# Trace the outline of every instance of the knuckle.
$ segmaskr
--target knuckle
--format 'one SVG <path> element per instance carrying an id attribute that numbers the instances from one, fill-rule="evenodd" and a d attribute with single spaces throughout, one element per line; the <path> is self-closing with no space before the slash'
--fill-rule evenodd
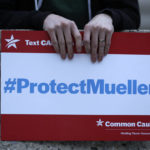
<path id="1" fill-rule="evenodd" d="M 65 28 L 69 25 L 68 24 L 67 22 L 62 22 L 61 25 L 62 26 Z"/>
<path id="2" fill-rule="evenodd" d="M 70 21 L 70 25 L 73 26 L 75 25 L 75 22 L 74 21 Z"/>
<path id="3" fill-rule="evenodd" d="M 69 39 L 66 43 L 69 45 L 72 45 L 72 41 L 70 40 Z"/>
<path id="4" fill-rule="evenodd" d="M 114 31 L 115 30 L 111 27 L 110 27 L 106 29 L 106 32 L 112 34 Z"/>
<path id="5" fill-rule="evenodd" d="M 105 42 L 101 42 L 100 45 L 101 48 L 105 46 Z"/>
<path id="6" fill-rule="evenodd" d="M 55 41 L 51 41 L 52 43 L 52 45 L 56 46 L 58 43 Z"/>
<path id="7" fill-rule="evenodd" d="M 98 46 L 95 44 L 92 45 L 93 49 L 97 49 Z"/>
<path id="8" fill-rule="evenodd" d="M 75 37 L 76 40 L 81 40 L 81 35 L 79 34 L 78 33 Z"/>
<path id="9" fill-rule="evenodd" d="M 60 42 L 59 40 L 59 44 L 62 46 L 66 45 L 65 44 L 65 42 L 61 40 Z"/>
<path id="10" fill-rule="evenodd" d="M 112 29 L 108 28 L 106 30 L 107 33 L 112 33 Z"/>
<path id="11" fill-rule="evenodd" d="M 73 54 L 73 48 L 71 47 L 66 50 L 68 50 L 68 54 Z"/>
<path id="12" fill-rule="evenodd" d="M 91 27 L 91 25 L 90 24 L 86 24 L 85 26 L 85 30 L 89 30 Z"/>
<path id="13" fill-rule="evenodd" d="M 100 26 L 100 31 L 106 31 L 107 29 L 107 28 L 102 26 L 101 28 Z"/>
<path id="14" fill-rule="evenodd" d="M 93 31 L 98 31 L 100 27 L 96 25 L 93 26 Z"/>
<path id="15" fill-rule="evenodd" d="M 90 44 L 90 40 L 85 39 L 84 41 L 83 41 L 85 45 L 86 45 Z"/>
<path id="16" fill-rule="evenodd" d="M 53 27 L 48 27 L 47 30 L 50 32 L 52 32 L 56 29 Z"/>
<path id="17" fill-rule="evenodd" d="M 56 24 L 55 27 L 56 29 L 60 29 L 61 27 L 61 25 L 60 24 Z"/>

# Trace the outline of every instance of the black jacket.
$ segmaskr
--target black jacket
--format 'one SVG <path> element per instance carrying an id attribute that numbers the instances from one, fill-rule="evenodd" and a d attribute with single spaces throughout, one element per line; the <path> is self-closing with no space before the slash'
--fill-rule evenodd
<path id="1" fill-rule="evenodd" d="M 34 0 L 0 0 L 0 28 L 3 29 L 31 29 L 42 30 L 43 26 L 43 22 L 46 17 L 51 13 L 53 13 L 51 11 L 47 12 L 43 11 L 35 11 L 35 7 Z M 104 13 L 108 14 L 112 17 L 115 30 L 116 31 L 118 31 L 126 29 L 136 29 L 139 27 L 140 21 L 140 16 L 138 2 L 137 0 L 91 0 L 92 17 L 100 13 Z"/>

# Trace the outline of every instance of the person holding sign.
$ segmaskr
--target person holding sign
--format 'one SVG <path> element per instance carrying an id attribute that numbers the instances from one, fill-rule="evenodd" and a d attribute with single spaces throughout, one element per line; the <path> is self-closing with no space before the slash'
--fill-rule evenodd
<path id="1" fill-rule="evenodd" d="M 114 31 L 120 31 L 126 29 L 138 29 L 140 22 L 140 18 L 138 2 L 137 0 L 75 0 L 30 0 L 0 0 L 0 29 L 30 29 L 43 30 L 47 31 L 50 37 L 55 50 L 59 53 L 64 60 L 68 52 L 69 59 L 73 59 L 73 45 L 75 40 L 75 45 L 78 52 L 80 53 L 83 42 L 86 52 L 91 54 L 91 59 L 93 62 L 102 60 L 104 56 L 108 53 L 110 46 L 111 42 L 111 38 Z M 83 40 L 78 29 L 83 29 L 84 33 Z"/>

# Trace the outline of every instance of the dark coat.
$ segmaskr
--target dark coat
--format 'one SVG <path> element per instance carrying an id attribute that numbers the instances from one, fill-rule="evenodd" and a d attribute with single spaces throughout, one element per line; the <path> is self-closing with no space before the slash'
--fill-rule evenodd
<path id="1" fill-rule="evenodd" d="M 34 0 L 0 0 L 0 28 L 3 29 L 31 29 L 42 30 L 43 28 L 43 22 L 46 17 L 51 13 L 53 13 L 51 11 L 47 12 L 41 11 L 35 11 L 35 7 Z M 140 16 L 138 2 L 137 0 L 91 0 L 91 6 L 93 18 L 96 14 L 103 13 L 105 13 L 111 16 L 113 20 L 113 24 L 116 32 L 117 31 L 118 31 L 126 29 L 136 29 L 139 27 L 140 23 Z"/>

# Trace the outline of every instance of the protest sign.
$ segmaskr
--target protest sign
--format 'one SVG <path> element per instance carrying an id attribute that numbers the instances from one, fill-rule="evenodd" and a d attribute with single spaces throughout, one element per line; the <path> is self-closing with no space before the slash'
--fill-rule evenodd
<path id="1" fill-rule="evenodd" d="M 73 60 L 62 60 L 58 54 L 54 51 L 47 33 L 43 31 L 2 31 L 1 75 L 1 104 L 2 140 L 62 140 L 60 141 L 71 140 L 150 140 L 150 57 L 150 33 L 114 33 L 109 54 L 105 57 L 103 61 L 99 63 L 92 63 L 90 60 L 90 55 L 83 52 L 81 54 L 75 53 Z"/>

